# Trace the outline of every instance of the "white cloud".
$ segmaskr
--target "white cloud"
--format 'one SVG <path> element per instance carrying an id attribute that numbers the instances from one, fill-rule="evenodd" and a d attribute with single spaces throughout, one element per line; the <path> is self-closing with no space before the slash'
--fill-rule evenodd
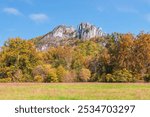
<path id="1" fill-rule="evenodd" d="M 37 23 L 39 23 L 47 21 L 49 19 L 47 15 L 42 13 L 38 13 L 40 14 L 33 14 L 29 15 L 29 18 Z"/>
<path id="2" fill-rule="evenodd" d="M 128 6 L 118 6 L 120 7 L 116 7 L 117 11 L 127 13 L 138 13 L 138 10 L 132 7 Z"/>
<path id="3" fill-rule="evenodd" d="M 21 12 L 15 8 L 7 7 L 8 8 L 4 8 L 3 11 L 6 13 L 14 15 L 21 15 Z"/>

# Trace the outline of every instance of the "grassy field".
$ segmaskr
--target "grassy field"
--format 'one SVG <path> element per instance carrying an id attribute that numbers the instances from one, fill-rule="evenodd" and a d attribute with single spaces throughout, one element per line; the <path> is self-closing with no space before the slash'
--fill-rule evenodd
<path id="1" fill-rule="evenodd" d="M 90 83 L 59 83 L 49 84 L 21 83 L 23 84 L 17 83 L 9 83 L 7 84 L 0 84 L 0 99 L 5 100 L 3 99 L 9 100 L 7 99 L 20 100 L 35 100 L 33 99 L 42 100 L 119 100 L 117 99 L 124 100 L 122 99 L 129 100 L 143 100 L 149 99 L 150 101 L 150 84 L 139 83 L 129 84 L 131 83 L 121 84 L 114 83 L 116 84 Z"/>

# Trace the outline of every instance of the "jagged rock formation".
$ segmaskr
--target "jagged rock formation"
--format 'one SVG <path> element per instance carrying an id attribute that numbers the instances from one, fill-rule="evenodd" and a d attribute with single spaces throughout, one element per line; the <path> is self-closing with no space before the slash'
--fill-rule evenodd
<path id="1" fill-rule="evenodd" d="M 53 31 L 47 34 L 42 38 L 44 39 L 48 39 L 46 38 L 53 39 L 60 39 L 75 38 L 76 36 L 76 30 L 72 27 L 68 27 L 64 25 L 59 25 L 61 26 L 56 27 Z"/>
<path id="2" fill-rule="evenodd" d="M 81 23 L 79 26 L 77 32 L 78 30 L 78 36 L 76 36 L 80 39 L 89 39 L 95 37 L 99 37 L 103 35 L 102 29 L 98 28 L 95 26 L 88 23 Z"/>
<path id="3" fill-rule="evenodd" d="M 57 27 L 51 32 L 43 36 L 43 39 L 63 39 L 74 38 L 85 39 L 89 39 L 95 37 L 99 37 L 103 35 L 102 29 L 98 28 L 95 26 L 88 23 L 81 23 L 78 27 L 77 31 L 76 29 L 72 27 L 68 27 L 64 25 L 61 25 Z"/>
<path id="4" fill-rule="evenodd" d="M 54 30 L 48 33 L 47 34 L 36 39 L 37 48 L 42 51 L 45 50 L 51 46 L 57 46 L 62 44 L 62 40 L 63 42 L 64 43 L 68 43 L 63 41 L 65 39 L 73 39 L 71 40 L 75 39 L 86 40 L 96 37 L 100 37 L 104 35 L 104 32 L 103 34 L 102 29 L 98 28 L 95 26 L 88 23 L 81 23 L 78 27 L 77 29 L 63 25 L 57 26 L 59 27 L 54 28 Z M 71 41 L 67 42 L 70 43 L 70 42 Z"/>

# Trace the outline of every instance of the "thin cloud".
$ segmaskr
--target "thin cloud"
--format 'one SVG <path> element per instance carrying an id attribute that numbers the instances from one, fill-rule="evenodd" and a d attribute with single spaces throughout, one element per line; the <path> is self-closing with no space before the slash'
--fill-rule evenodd
<path id="1" fill-rule="evenodd" d="M 132 7 L 128 6 L 118 6 L 120 7 L 116 7 L 117 11 L 127 13 L 138 13 L 138 10 Z"/>
<path id="2" fill-rule="evenodd" d="M 4 12 L 8 14 L 16 15 L 17 16 L 22 14 L 19 10 L 15 8 L 7 7 L 8 8 L 4 8 L 3 11 Z"/>
<path id="3" fill-rule="evenodd" d="M 40 14 L 33 14 L 29 15 L 29 18 L 35 22 L 37 23 L 41 23 L 47 21 L 49 19 L 47 15 L 42 13 L 38 13 Z"/>

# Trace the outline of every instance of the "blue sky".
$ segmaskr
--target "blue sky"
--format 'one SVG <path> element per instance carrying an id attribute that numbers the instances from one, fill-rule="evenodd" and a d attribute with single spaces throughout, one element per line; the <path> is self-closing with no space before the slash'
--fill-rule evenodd
<path id="1" fill-rule="evenodd" d="M 109 33 L 115 32 L 119 32 L 123 33 L 130 32 L 137 34 L 141 31 L 149 32 L 150 28 L 150 0 L 0 0 L 0 46 L 3 45 L 4 41 L 11 37 L 21 37 L 27 39 L 41 35 L 42 35 L 52 30 L 56 25 L 64 24 L 76 27 L 79 23 L 84 22 L 88 22 L 102 28 L 104 32 Z"/>

